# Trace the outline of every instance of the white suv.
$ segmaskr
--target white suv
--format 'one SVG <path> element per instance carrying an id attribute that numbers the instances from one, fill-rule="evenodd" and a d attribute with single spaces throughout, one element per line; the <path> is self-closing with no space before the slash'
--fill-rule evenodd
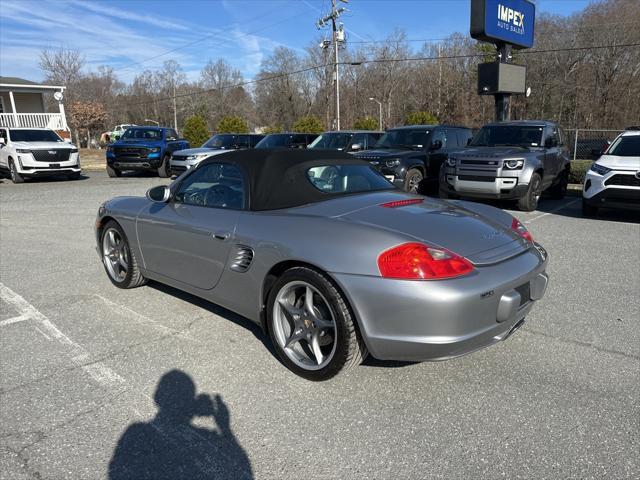
<path id="1" fill-rule="evenodd" d="M 72 144 L 65 141 L 53 130 L 44 128 L 18 128 L 0 127 L 0 172 L 9 173 L 11 180 L 15 183 L 23 183 L 25 178 L 58 175 L 65 175 L 70 179 L 79 179 L 81 171 L 78 149 Z"/>
<path id="2" fill-rule="evenodd" d="M 586 175 L 583 190 L 583 215 L 588 216 L 595 215 L 600 207 L 612 207 L 640 209 L 640 127 L 630 127 L 618 136 L 599 159 L 593 163 Z"/>

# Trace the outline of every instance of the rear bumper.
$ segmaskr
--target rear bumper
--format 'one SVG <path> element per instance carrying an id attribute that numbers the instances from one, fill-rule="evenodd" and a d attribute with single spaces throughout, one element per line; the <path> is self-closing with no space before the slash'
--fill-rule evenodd
<path id="1" fill-rule="evenodd" d="M 519 327 L 537 300 L 543 297 L 549 280 L 545 271 L 547 259 L 533 247 L 524 253 L 496 265 L 479 267 L 470 275 L 462 278 L 442 281 L 405 281 L 334 273 L 334 277 L 348 297 L 355 311 L 364 340 L 371 354 L 377 359 L 415 361 L 442 360 L 466 354 L 504 340 Z"/>

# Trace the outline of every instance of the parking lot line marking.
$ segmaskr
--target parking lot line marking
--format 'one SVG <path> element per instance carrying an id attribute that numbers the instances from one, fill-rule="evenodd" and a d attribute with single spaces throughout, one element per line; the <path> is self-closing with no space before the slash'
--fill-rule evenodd
<path id="1" fill-rule="evenodd" d="M 166 333 L 176 335 L 184 339 L 200 343 L 200 341 L 187 335 L 180 331 L 166 326 L 146 316 L 141 314 L 126 306 L 121 305 L 106 298 L 99 294 L 95 294 L 93 295 L 103 301 L 113 312 L 126 318 L 132 318 L 139 323 L 145 325 L 162 330 Z"/>
<path id="2" fill-rule="evenodd" d="M 550 215 L 570 206 L 578 202 L 579 198 L 574 200 L 569 202 L 556 208 L 542 214 L 524 222 L 526 224 L 528 224 L 543 217 Z"/>
<path id="3" fill-rule="evenodd" d="M 18 316 L 7 319 L 0 321 L 0 327 L 11 324 L 21 322 L 28 320 L 32 319 L 31 318 L 28 314 L 23 314 Z"/>
<path id="4" fill-rule="evenodd" d="M 13 318 L 28 317 L 25 319 L 37 323 L 36 328 L 47 337 L 48 335 L 69 348 L 72 362 L 83 369 L 87 373 L 97 382 L 104 386 L 113 386 L 124 382 L 124 379 L 108 367 L 100 362 L 84 365 L 84 362 L 90 358 L 89 353 L 82 347 L 73 341 L 61 331 L 57 327 L 54 323 L 21 296 L 0 282 L 0 299 L 9 304 L 19 312 L 19 317 Z"/>

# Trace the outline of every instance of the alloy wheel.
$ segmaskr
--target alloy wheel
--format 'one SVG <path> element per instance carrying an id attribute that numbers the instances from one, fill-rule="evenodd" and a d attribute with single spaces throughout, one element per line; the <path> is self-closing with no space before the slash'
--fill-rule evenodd
<path id="1" fill-rule="evenodd" d="M 120 233 L 114 228 L 110 228 L 103 233 L 102 247 L 103 261 L 108 273 L 113 280 L 117 282 L 123 282 L 126 278 L 128 272 L 130 268 L 129 255 L 126 245 Z"/>
<path id="2" fill-rule="evenodd" d="M 277 294 L 273 307 L 273 326 L 275 339 L 288 358 L 298 366 L 306 370 L 319 370 L 330 363 L 335 354 L 337 345 L 336 338 L 337 329 L 334 315 L 325 297 L 312 285 L 303 281 L 293 281 L 283 286 Z"/>
<path id="3" fill-rule="evenodd" d="M 417 193 L 418 191 L 419 185 L 422 179 L 422 176 L 418 173 L 412 175 L 409 179 L 408 186 L 408 191 L 412 193 Z"/>

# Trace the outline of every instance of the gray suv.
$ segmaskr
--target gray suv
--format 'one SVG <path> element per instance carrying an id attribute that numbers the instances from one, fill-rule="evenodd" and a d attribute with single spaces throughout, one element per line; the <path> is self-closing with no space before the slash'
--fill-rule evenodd
<path id="1" fill-rule="evenodd" d="M 450 154 L 440 171 L 440 198 L 468 197 L 517 200 L 518 206 L 522 211 L 532 211 L 536 209 L 542 192 L 546 190 L 555 198 L 563 198 L 566 194 L 570 169 L 570 161 L 564 133 L 556 123 L 545 121 L 513 121 L 488 124 L 482 127 L 469 143 L 468 147 Z"/>

